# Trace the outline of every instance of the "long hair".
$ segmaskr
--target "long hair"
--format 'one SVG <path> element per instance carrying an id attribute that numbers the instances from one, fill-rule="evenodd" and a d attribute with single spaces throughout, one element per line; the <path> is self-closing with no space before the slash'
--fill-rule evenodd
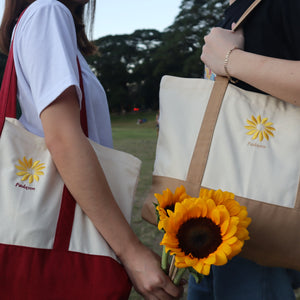
<path id="1" fill-rule="evenodd" d="M 88 30 L 89 36 L 92 37 L 92 31 L 94 22 L 94 18 L 96 5 L 96 0 L 90 0 L 87 5 L 79 5 L 72 13 L 76 29 L 77 41 L 79 49 L 84 55 L 88 55 L 92 54 L 96 52 L 96 48 L 94 44 L 90 42 L 87 36 L 86 29 L 85 20 L 87 20 Z M 3 53 L 8 54 L 9 50 L 12 33 L 15 25 L 19 16 L 24 9 L 31 3 L 36 0 L 5 0 L 5 6 L 2 21 L 0 27 L 0 49 Z M 71 0 L 57 0 L 69 7 Z"/>

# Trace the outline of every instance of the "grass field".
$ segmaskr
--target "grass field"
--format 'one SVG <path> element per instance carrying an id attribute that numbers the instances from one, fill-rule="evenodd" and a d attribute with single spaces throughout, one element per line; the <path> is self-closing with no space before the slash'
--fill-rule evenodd
<path id="1" fill-rule="evenodd" d="M 142 220 L 141 215 L 141 209 L 144 199 L 148 192 L 151 185 L 152 170 L 155 157 L 155 153 L 157 137 L 156 126 L 156 114 L 152 112 L 153 113 L 135 113 L 124 115 L 113 115 L 111 116 L 114 145 L 115 148 L 132 154 L 137 157 L 142 161 L 142 165 L 139 183 L 137 189 L 135 201 L 132 216 L 132 227 L 143 243 L 159 254 L 161 253 L 161 248 L 159 245 L 162 236 L 155 227 Z M 143 298 L 134 291 L 133 290 L 130 296 L 130 300 L 136 300 Z M 147 121 L 137 126 L 137 119 L 146 119 Z M 300 300 L 300 290 L 296 291 L 297 299 Z M 184 300 L 186 297 L 186 292 L 183 298 Z"/>

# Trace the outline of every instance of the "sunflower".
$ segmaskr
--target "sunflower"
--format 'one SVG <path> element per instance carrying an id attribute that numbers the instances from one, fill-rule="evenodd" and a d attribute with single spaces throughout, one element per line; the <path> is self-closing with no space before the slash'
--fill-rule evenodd
<path id="1" fill-rule="evenodd" d="M 158 223 L 158 229 L 160 230 L 164 228 L 164 224 L 168 217 L 169 217 L 169 212 L 167 211 L 174 211 L 175 205 L 175 203 L 183 201 L 186 198 L 191 197 L 186 194 L 185 186 L 181 186 L 177 188 L 176 189 L 174 195 L 168 188 L 164 190 L 162 194 L 155 194 L 156 199 L 158 200 L 158 204 L 156 207 L 156 209 L 158 213 L 159 222 Z"/>
<path id="2" fill-rule="evenodd" d="M 34 163 L 31 157 L 28 161 L 24 156 L 23 161 L 19 159 L 18 161 L 20 165 L 15 165 L 15 167 L 21 172 L 17 172 L 16 175 L 20 176 L 23 178 L 20 180 L 24 181 L 29 180 L 27 181 L 31 184 L 34 180 L 39 181 L 39 177 L 40 175 L 44 175 L 43 169 L 45 168 L 44 163 L 40 163 L 40 161 L 35 161 Z"/>
<path id="3" fill-rule="evenodd" d="M 269 140 L 269 136 L 274 136 L 273 132 L 271 132 L 276 130 L 273 126 L 272 128 L 273 123 L 271 122 L 267 122 L 269 118 L 263 118 L 262 120 L 260 114 L 256 119 L 253 115 L 250 120 L 247 119 L 248 126 L 243 126 L 250 131 L 247 132 L 248 135 L 252 135 L 253 140 L 258 138 L 260 142 L 261 141 L 265 138 L 267 140 Z"/>
<path id="4" fill-rule="evenodd" d="M 247 228 L 251 221 L 247 214 L 247 210 L 234 200 L 234 194 L 226 192 L 218 191 L 201 190 L 199 198 L 186 198 L 181 203 L 176 203 L 174 212 L 169 211 L 169 217 L 165 223 L 165 234 L 161 243 L 165 247 L 166 251 L 170 251 L 171 255 L 175 255 L 175 266 L 179 268 L 193 267 L 199 274 L 208 275 L 212 264 L 220 266 L 226 264 L 228 260 L 240 252 L 246 239 L 249 239 L 249 234 Z"/>
<path id="5" fill-rule="evenodd" d="M 234 198 L 234 194 L 230 192 L 219 190 L 209 190 L 204 188 L 200 190 L 199 197 L 202 197 L 206 199 L 213 199 L 216 205 L 225 205 L 231 217 L 235 216 L 239 218 L 239 222 L 237 226 L 237 231 L 235 235 L 239 239 L 236 243 L 232 245 L 232 253 L 228 256 L 229 260 L 240 252 L 240 243 L 243 246 L 245 240 L 249 240 L 249 233 L 247 228 L 251 222 L 251 218 L 248 217 L 247 207 L 241 206 Z"/>

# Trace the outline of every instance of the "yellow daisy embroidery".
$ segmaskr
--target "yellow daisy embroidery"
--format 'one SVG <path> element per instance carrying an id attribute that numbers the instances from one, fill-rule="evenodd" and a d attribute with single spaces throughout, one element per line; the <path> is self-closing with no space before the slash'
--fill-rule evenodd
<path id="1" fill-rule="evenodd" d="M 243 126 L 250 131 L 247 132 L 248 135 L 252 135 L 252 139 L 254 140 L 258 138 L 260 142 L 264 140 L 263 139 L 269 140 L 269 136 L 273 136 L 274 137 L 273 131 L 275 131 L 275 127 L 272 127 L 273 123 L 272 122 L 268 122 L 268 118 L 264 118 L 262 119 L 260 115 L 256 118 L 252 115 L 251 120 L 247 119 L 248 126 Z"/>
<path id="2" fill-rule="evenodd" d="M 29 180 L 27 181 L 31 184 L 34 180 L 39 181 L 39 177 L 40 175 L 44 175 L 43 169 L 45 168 L 44 163 L 40 163 L 40 161 L 35 161 L 34 163 L 31 157 L 28 161 L 24 156 L 23 161 L 19 159 L 18 161 L 20 165 L 15 165 L 15 167 L 21 172 L 17 172 L 16 175 L 20 176 L 23 178 L 20 180 L 24 181 Z"/>

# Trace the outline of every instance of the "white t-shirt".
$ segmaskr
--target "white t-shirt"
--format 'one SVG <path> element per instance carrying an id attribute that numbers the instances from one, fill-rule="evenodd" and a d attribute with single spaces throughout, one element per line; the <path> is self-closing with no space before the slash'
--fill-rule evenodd
<path id="1" fill-rule="evenodd" d="M 81 67 L 83 79 L 88 123 L 89 137 L 96 142 L 105 146 L 112 147 L 112 140 L 110 120 L 108 106 L 105 92 L 102 86 L 90 69 L 86 61 L 78 49 L 74 21 L 71 13 L 67 7 L 57 0 L 36 0 L 27 9 L 23 15 L 16 29 L 13 47 L 15 67 L 17 75 L 18 97 L 22 112 L 20 120 L 27 130 L 39 136 L 44 136 L 43 130 L 40 118 L 40 113 L 60 95 L 65 90 L 69 87 L 74 85 L 77 90 L 78 97 L 81 103 L 81 94 L 77 61 L 78 56 Z"/>

